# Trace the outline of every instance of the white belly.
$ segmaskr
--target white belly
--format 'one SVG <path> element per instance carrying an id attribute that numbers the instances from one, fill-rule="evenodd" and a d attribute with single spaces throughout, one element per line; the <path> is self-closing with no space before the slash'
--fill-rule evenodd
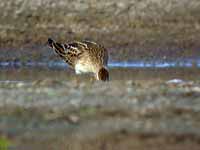
<path id="1" fill-rule="evenodd" d="M 93 72 L 92 69 L 93 68 L 89 65 L 86 65 L 79 63 L 78 62 L 75 66 L 75 70 L 76 74 L 88 73 Z"/>

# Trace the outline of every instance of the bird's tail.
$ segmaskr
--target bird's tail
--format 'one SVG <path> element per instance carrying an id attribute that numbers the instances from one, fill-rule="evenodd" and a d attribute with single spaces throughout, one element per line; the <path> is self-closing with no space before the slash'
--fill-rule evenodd
<path id="1" fill-rule="evenodd" d="M 64 45 L 56 42 L 53 42 L 55 41 L 50 38 L 48 38 L 48 45 L 52 48 L 53 48 L 56 53 L 62 58 L 65 59 L 66 55 L 66 53 Z"/>

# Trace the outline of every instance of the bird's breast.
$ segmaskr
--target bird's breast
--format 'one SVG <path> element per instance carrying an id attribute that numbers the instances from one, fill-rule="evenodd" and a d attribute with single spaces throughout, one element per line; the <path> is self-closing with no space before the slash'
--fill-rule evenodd
<path id="1" fill-rule="evenodd" d="M 76 74 L 89 73 L 93 72 L 93 66 L 92 66 L 88 64 L 77 63 L 75 66 L 75 70 Z"/>

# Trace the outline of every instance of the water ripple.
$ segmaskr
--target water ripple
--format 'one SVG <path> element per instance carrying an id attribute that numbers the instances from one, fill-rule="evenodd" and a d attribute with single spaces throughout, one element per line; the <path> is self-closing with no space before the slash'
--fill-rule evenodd
<path id="1" fill-rule="evenodd" d="M 192 67 L 196 67 L 199 68 L 200 66 L 200 59 L 198 60 L 186 59 L 182 59 L 184 60 L 165 61 L 161 60 L 153 61 L 141 61 L 119 62 L 109 62 L 108 65 L 109 68 L 148 68 L 165 68 L 184 67 L 188 68 Z M 56 61 L 42 62 L 30 61 L 23 63 L 25 62 L 15 61 L 3 61 L 1 62 L 0 63 L 0 68 L 11 68 L 28 67 L 33 68 L 38 67 L 42 68 L 41 67 L 47 68 L 45 67 L 52 68 L 66 68 L 67 66 L 67 64 L 65 62 L 61 61 Z"/>

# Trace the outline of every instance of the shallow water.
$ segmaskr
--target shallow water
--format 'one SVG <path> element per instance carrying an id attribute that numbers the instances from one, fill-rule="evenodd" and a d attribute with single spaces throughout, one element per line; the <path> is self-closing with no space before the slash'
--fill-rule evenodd
<path id="1" fill-rule="evenodd" d="M 190 79 L 194 79 L 197 77 L 194 75 L 198 74 L 200 66 L 200 59 L 181 59 L 179 60 L 175 60 L 167 61 L 163 60 L 145 61 L 120 62 L 109 62 L 108 65 L 111 75 L 111 80 L 145 79 L 154 78 L 154 79 L 158 78 L 163 79 L 163 78 L 168 79 L 177 78 Z M 38 62 L 30 61 L 25 63 L 18 61 L 7 61 L 3 62 L 0 62 L 0 78 L 1 82 L 5 80 L 10 80 L 14 82 L 18 80 L 28 80 L 43 79 L 46 77 L 57 79 L 62 79 L 64 80 L 74 78 L 74 71 L 71 69 L 69 69 L 66 63 L 62 61 Z"/>
<path id="2" fill-rule="evenodd" d="M 145 61 L 137 60 L 139 61 L 123 62 L 109 62 L 108 65 L 109 68 L 116 68 L 114 67 L 123 68 L 167 68 L 171 67 L 169 68 L 175 67 L 173 68 L 181 67 L 185 67 L 189 68 L 191 67 L 195 67 L 199 68 L 200 66 L 200 59 L 177 59 L 175 60 L 169 60 L 171 61 L 163 60 Z M 7 68 L 12 67 L 16 68 L 21 67 L 29 67 L 31 68 L 36 67 L 40 67 L 57 68 L 66 68 L 67 66 L 67 64 L 65 62 L 61 61 L 57 61 L 41 62 L 37 62 L 31 61 L 23 63 L 19 61 L 3 61 L 5 62 L 0 62 L 0 68 Z"/>
<path id="3" fill-rule="evenodd" d="M 110 81 L 127 80 L 163 80 L 165 81 L 175 79 L 186 80 L 190 80 L 194 81 L 199 79 L 200 69 L 196 68 L 173 68 L 175 67 L 169 68 L 138 68 L 130 67 L 132 68 L 125 67 L 127 68 L 117 67 L 111 67 L 113 68 L 109 68 L 110 76 Z M 90 80 L 95 77 L 92 76 L 94 75 L 87 75 L 89 74 L 81 75 L 76 75 L 74 71 L 72 69 L 66 68 L 61 69 L 59 68 L 31 68 L 27 67 L 17 68 L 11 68 L 13 67 L 9 68 L 0 69 L 0 83 L 5 82 L 15 82 L 20 81 L 24 82 L 29 81 L 42 80 L 49 79 L 65 81 L 69 81 L 77 79 L 84 81 L 86 81 Z"/>

